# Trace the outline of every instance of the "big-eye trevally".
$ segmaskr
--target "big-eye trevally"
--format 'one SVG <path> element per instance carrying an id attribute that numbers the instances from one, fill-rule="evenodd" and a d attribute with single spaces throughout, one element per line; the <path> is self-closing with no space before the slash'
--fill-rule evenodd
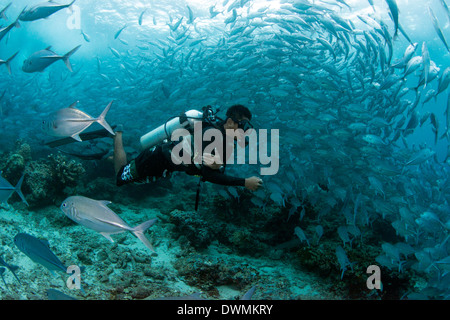
<path id="1" fill-rule="evenodd" d="M 24 178 L 24 174 L 22 176 L 15 187 L 11 185 L 8 181 L 1 176 L 1 171 L 0 173 L 0 203 L 5 203 L 5 205 L 12 194 L 12 193 L 17 192 L 17 193 L 21 198 L 24 203 L 28 206 L 28 204 L 24 196 L 21 191 L 21 186 Z"/>
<path id="2" fill-rule="evenodd" d="M 405 164 L 405 166 L 412 165 L 418 165 L 426 161 L 435 155 L 436 152 L 432 150 L 429 148 L 426 148 L 422 149 L 411 157 Z"/>
<path id="3" fill-rule="evenodd" d="M 18 233 L 14 238 L 14 242 L 17 247 L 21 251 L 26 255 L 32 260 L 37 263 L 42 265 L 50 271 L 61 271 L 65 273 L 67 272 L 67 268 L 60 260 L 51 250 L 49 247 L 49 241 L 39 239 L 31 235 L 24 233 Z"/>
<path id="4" fill-rule="evenodd" d="M 438 95 L 447 89 L 450 83 L 450 67 L 447 67 L 443 72 L 440 78 L 439 77 L 438 90 L 436 96 Z"/>
<path id="5" fill-rule="evenodd" d="M 0 42 L 11 30 L 11 29 L 15 27 L 18 28 L 20 27 L 19 18 L 19 16 L 14 22 L 7 26 L 1 29 L 0 30 Z"/>
<path id="6" fill-rule="evenodd" d="M 391 17 L 393 21 L 395 26 L 394 39 L 396 39 L 398 34 L 399 24 L 399 13 L 398 6 L 396 2 L 396 0 L 386 0 L 387 3 L 391 14 Z"/>
<path id="7" fill-rule="evenodd" d="M 59 60 L 63 60 L 68 69 L 72 72 L 72 67 L 69 59 L 71 55 L 72 55 L 79 49 L 81 45 L 79 45 L 73 49 L 66 54 L 61 56 L 52 51 L 50 46 L 43 50 L 38 51 L 34 53 L 26 59 L 23 63 L 22 70 L 27 73 L 42 72 L 49 66 L 55 62 Z"/>
<path id="8" fill-rule="evenodd" d="M 15 58 L 19 51 L 18 51 L 9 58 L 5 61 L 0 59 L 0 65 L 5 64 L 6 68 L 7 68 L 8 72 L 10 75 L 12 74 L 10 64 L 11 61 Z"/>
<path id="9" fill-rule="evenodd" d="M 430 61 L 430 57 L 428 49 L 426 42 L 423 42 L 422 47 L 422 54 L 423 70 L 424 78 L 425 80 L 423 89 L 425 89 L 427 85 L 428 81 L 428 78 L 430 70 L 430 66 L 431 62 Z"/>
<path id="10" fill-rule="evenodd" d="M 450 50 L 445 38 L 440 27 L 438 23 L 438 21 L 431 7 L 428 7 L 429 14 L 433 24 L 434 28 L 440 39 L 442 41 L 448 52 L 450 52 Z"/>
<path id="11" fill-rule="evenodd" d="M 80 29 L 80 33 L 83 37 L 86 42 L 90 42 L 90 37 L 84 32 L 82 32 L 84 31 Z"/>
<path id="12" fill-rule="evenodd" d="M 18 249 L 31 259 L 33 261 L 43 266 L 49 270 L 54 275 L 53 271 L 61 271 L 64 273 L 68 273 L 68 269 L 69 270 L 53 252 L 50 248 L 48 241 L 37 238 L 35 236 L 25 233 L 18 233 L 14 238 L 14 242 Z M 85 294 L 83 287 L 80 287 L 82 293 Z M 86 268 L 80 267 L 81 273 Z"/>
<path id="13" fill-rule="evenodd" d="M 43 129 L 48 135 L 59 137 L 71 137 L 78 141 L 82 141 L 79 135 L 82 132 L 95 122 L 99 123 L 102 126 L 110 133 L 114 135 L 113 129 L 110 126 L 105 119 L 107 113 L 113 102 L 112 100 L 103 111 L 98 118 L 94 118 L 75 107 L 78 102 L 73 103 L 71 106 L 59 110 L 50 115 L 49 119 L 43 121 Z"/>
<path id="14" fill-rule="evenodd" d="M 192 9 L 187 5 L 188 12 L 188 16 L 189 18 L 187 22 L 188 24 L 192 24 L 196 18 L 194 16 Z"/>
<path id="15" fill-rule="evenodd" d="M 65 8 L 69 8 L 77 0 L 73 0 L 70 4 L 62 5 L 57 3 L 50 0 L 50 1 L 38 4 L 34 6 L 29 9 L 25 9 L 22 13 L 19 18 L 22 21 L 32 21 L 49 17 L 51 15 Z"/>
<path id="16" fill-rule="evenodd" d="M 122 28 L 117 31 L 114 36 L 114 40 L 115 38 L 116 40 L 121 33 L 127 26 L 126 23 Z"/>
<path id="17" fill-rule="evenodd" d="M 139 26 L 140 25 L 142 25 L 144 13 L 145 13 L 147 9 L 144 9 L 141 13 L 138 19 Z"/>
<path id="18" fill-rule="evenodd" d="M 114 242 L 110 235 L 128 231 L 132 232 L 136 237 L 142 241 L 144 245 L 152 251 L 154 250 L 150 242 L 143 233 L 154 224 L 157 219 L 151 219 L 133 228 L 120 218 L 117 214 L 106 206 L 112 202 L 106 201 L 96 200 L 81 196 L 71 196 L 64 200 L 60 207 L 66 216 L 78 223 L 88 228 L 98 232 L 110 241 Z"/>

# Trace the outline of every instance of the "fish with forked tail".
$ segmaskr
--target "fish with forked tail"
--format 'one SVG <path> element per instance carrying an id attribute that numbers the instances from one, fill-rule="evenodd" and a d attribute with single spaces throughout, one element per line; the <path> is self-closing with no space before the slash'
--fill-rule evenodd
<path id="1" fill-rule="evenodd" d="M 0 204 L 3 203 L 7 203 L 8 200 L 12 194 L 12 193 L 17 192 L 17 193 L 21 198 L 24 203 L 28 206 L 28 204 L 24 196 L 21 191 L 21 186 L 23 181 L 24 175 L 22 175 L 22 176 L 15 187 L 11 185 L 8 181 L 1 176 L 1 171 L 0 174 Z"/>
<path id="2" fill-rule="evenodd" d="M 77 101 L 67 108 L 60 109 L 51 115 L 48 120 L 44 120 L 42 123 L 44 131 L 51 136 L 62 137 L 71 137 L 78 141 L 82 141 L 79 134 L 96 122 L 105 128 L 110 134 L 114 135 L 113 129 L 110 126 L 105 119 L 106 115 L 110 108 L 113 101 L 111 101 L 103 111 L 99 117 L 95 118 L 76 108 Z"/>
<path id="3" fill-rule="evenodd" d="M 64 5 L 59 4 L 51 0 L 44 3 L 38 4 L 34 6 L 29 9 L 25 9 L 22 13 L 19 18 L 22 21 L 33 21 L 46 18 L 55 13 L 61 10 L 66 8 L 70 8 L 76 0 L 73 0 L 71 3 Z"/>
<path id="4" fill-rule="evenodd" d="M 59 60 L 63 60 L 67 68 L 72 72 L 72 67 L 69 59 L 71 55 L 72 55 L 79 49 L 81 45 L 79 45 L 73 49 L 66 54 L 61 56 L 52 51 L 50 46 L 43 50 L 38 51 L 34 53 L 26 59 L 23 63 L 22 70 L 27 73 L 42 72 L 49 66 L 55 62 Z"/>
<path id="5" fill-rule="evenodd" d="M 39 239 L 31 235 L 24 233 L 18 233 L 14 238 L 14 242 L 17 247 L 21 251 L 26 255 L 32 260 L 37 263 L 45 267 L 51 271 L 62 271 L 66 274 L 67 268 L 54 253 L 50 249 L 48 241 Z"/>
<path id="6" fill-rule="evenodd" d="M 81 196 L 71 196 L 64 200 L 60 207 L 66 216 L 78 223 L 88 228 L 98 232 L 110 241 L 114 242 L 110 235 L 128 231 L 132 232 L 138 239 L 142 241 L 144 245 L 152 251 L 154 250 L 150 242 L 143 233 L 156 222 L 156 218 L 147 221 L 133 228 L 120 218 L 117 214 L 106 206 L 112 202 L 106 201 L 96 200 Z"/>
<path id="7" fill-rule="evenodd" d="M 5 27 L 0 29 L 0 42 L 14 27 L 18 28 L 20 27 L 19 18 L 19 16 L 14 22 L 9 25 Z"/>

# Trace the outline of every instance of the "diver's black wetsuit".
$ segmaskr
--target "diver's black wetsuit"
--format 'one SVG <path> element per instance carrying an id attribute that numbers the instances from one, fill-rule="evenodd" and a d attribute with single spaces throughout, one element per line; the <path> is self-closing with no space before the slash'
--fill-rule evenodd
<path id="1" fill-rule="evenodd" d="M 120 169 L 118 173 L 116 182 L 117 186 L 121 186 L 125 184 L 136 182 L 144 182 L 149 178 L 154 177 L 158 178 L 175 171 L 183 171 L 190 175 L 195 175 L 202 176 L 204 181 L 208 181 L 217 184 L 231 186 L 245 186 L 245 179 L 233 177 L 224 174 L 222 170 L 218 170 L 212 169 L 204 165 L 197 166 L 193 163 L 188 165 L 182 164 L 177 165 L 173 163 L 170 153 L 175 143 L 169 143 L 160 144 L 153 148 L 144 150 L 141 154 Z M 226 150 L 225 145 L 225 137 L 224 139 L 224 146 L 223 150 Z M 207 127 L 202 130 L 204 131 L 212 127 Z M 224 137 L 226 132 L 221 130 Z M 203 149 L 206 147 L 203 144 Z"/>

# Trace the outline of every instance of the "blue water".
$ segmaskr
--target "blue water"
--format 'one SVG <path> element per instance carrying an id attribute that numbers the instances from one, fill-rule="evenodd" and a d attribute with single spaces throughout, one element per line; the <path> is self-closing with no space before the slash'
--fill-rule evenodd
<path id="1" fill-rule="evenodd" d="M 447 90 L 422 105 L 427 91 L 437 89 L 444 70 L 450 66 L 450 56 L 434 28 L 427 7 L 433 8 L 445 39 L 450 42 L 450 19 L 440 1 L 397 0 L 400 24 L 417 48 L 413 56 L 422 56 L 422 46 L 425 42 L 432 61 L 439 70 L 438 76 L 414 92 L 424 65 L 401 81 L 404 69 L 391 68 L 402 57 L 409 43 L 401 32 L 393 39 L 395 28 L 385 0 L 374 0 L 376 11 L 371 8 L 368 1 L 339 1 L 200 1 L 99 1 L 77 0 L 71 9 L 64 9 L 47 18 L 29 22 L 21 21 L 21 27 L 12 29 L 0 42 L 0 59 L 5 60 L 19 51 L 11 63 L 11 75 L 0 65 L 0 133 L 1 169 L 13 186 L 26 171 L 22 190 L 31 206 L 26 208 L 15 195 L 7 202 L 21 213 L 40 221 L 47 207 L 63 220 L 49 221 L 56 234 L 76 226 L 64 223 L 65 216 L 57 210 L 63 199 L 76 193 L 95 199 L 114 201 L 124 211 L 157 208 L 168 220 L 179 228 L 173 237 L 186 236 L 198 253 L 218 241 L 239 256 L 254 255 L 253 245 L 261 259 L 273 260 L 274 251 L 284 250 L 294 267 L 321 279 L 324 286 L 336 288 L 333 298 L 354 299 L 448 298 L 449 214 L 449 143 L 446 113 L 449 95 Z M 139 138 L 171 117 L 190 109 L 211 105 L 224 111 L 233 104 L 243 104 L 251 110 L 255 127 L 262 129 L 279 129 L 280 167 L 276 175 L 262 176 L 266 186 L 254 194 L 243 188 L 228 188 L 208 184 L 202 192 L 201 215 L 186 224 L 173 210 L 193 211 L 197 179 L 176 175 L 161 185 L 116 187 L 112 165 L 106 158 L 112 154 L 112 140 L 108 138 L 63 146 L 61 151 L 88 154 L 106 151 L 102 160 L 85 160 L 62 153 L 65 158 L 57 158 L 58 151 L 44 144 L 55 139 L 42 131 L 42 122 L 54 112 L 79 101 L 77 107 L 96 118 L 112 99 L 114 103 L 106 118 L 110 125 L 124 125 L 124 143 L 130 159 L 140 152 Z M 80 48 L 70 59 L 74 72 L 69 71 L 61 60 L 41 72 L 29 74 L 22 71 L 23 62 L 35 52 L 50 47 L 57 54 L 64 55 L 79 44 Z M 44 183 L 40 187 L 52 189 L 46 195 L 37 194 L 35 179 L 46 180 L 42 162 L 54 170 L 58 165 L 74 172 L 69 180 L 61 173 L 57 186 Z M 383 289 L 370 291 L 360 280 L 369 265 L 381 265 Z M 413 110 L 422 118 L 428 112 L 437 118 L 438 136 L 436 143 L 430 118 L 407 134 L 403 130 L 411 116 Z M 256 291 L 255 297 L 265 299 L 299 298 L 297 289 L 290 287 L 283 293 L 267 290 Z M 5 27 L 14 21 L 23 8 L 40 2 L 17 0 L 6 11 L 7 19 L 0 22 Z M 260 175 L 261 165 L 246 164 L 227 168 L 230 174 L 245 177 Z M 389 47 L 379 26 L 386 26 L 393 50 L 391 64 L 382 70 L 380 51 L 388 57 Z M 336 229 L 345 225 L 349 234 L 357 227 L 362 236 L 352 235 L 352 246 L 343 242 Z M 342 265 L 335 252 L 338 245 L 343 247 L 354 270 L 348 264 L 341 281 Z M 404 165 L 426 147 L 436 154 L 410 165 Z M 379 88 L 392 72 L 400 79 L 384 91 Z M 3 247 L 3 253 L 9 252 L 13 261 L 21 254 L 12 243 Z M 14 154 L 23 155 L 23 145 L 31 147 L 29 158 L 18 164 Z M 409 245 L 411 252 L 390 250 L 386 243 Z M 384 140 L 382 145 L 364 141 L 364 134 L 372 134 Z M 246 279 L 238 288 L 243 293 L 259 281 Z M 294 228 L 301 227 L 310 243 L 298 240 Z M 211 230 L 223 223 L 230 229 L 225 234 Z M 347 31 L 332 15 L 343 18 L 352 29 Z M 318 37 L 330 43 L 336 56 L 318 41 Z M 325 232 L 318 242 L 316 226 L 322 226 Z M 224 284 L 212 282 L 211 287 L 198 287 L 199 292 Z M 319 289 L 314 298 L 331 298 Z M 197 228 L 205 228 L 206 236 L 195 235 Z M 86 237 L 100 239 L 100 235 L 86 231 Z M 83 176 L 74 164 L 68 165 L 71 160 L 84 168 Z M 348 129 L 354 123 L 365 125 L 362 129 Z M 417 93 L 422 101 L 412 110 Z M 376 21 L 366 25 L 359 17 Z M 0 1 L 0 9 L 7 5 L 8 1 Z M 170 290 L 160 293 L 174 296 Z M 40 228 L 32 230 L 39 237 Z M 5 239 L 15 237 L 5 232 Z M 317 271 L 318 264 L 327 267 Z M 28 291 L 16 285 L 15 290 Z M 402 89 L 406 93 L 397 98 Z"/>

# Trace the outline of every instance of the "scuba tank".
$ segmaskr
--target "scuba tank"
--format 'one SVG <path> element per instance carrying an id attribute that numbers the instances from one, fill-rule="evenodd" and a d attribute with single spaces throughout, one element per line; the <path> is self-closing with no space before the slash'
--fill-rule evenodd
<path id="1" fill-rule="evenodd" d="M 144 135 L 140 138 L 140 142 L 142 149 L 150 148 L 166 140 L 170 140 L 171 135 L 175 130 L 183 128 L 186 129 L 194 128 L 195 122 L 200 121 L 205 121 L 215 126 L 216 118 L 215 114 L 220 110 L 214 112 L 211 106 L 202 107 L 202 111 L 194 110 L 190 110 L 184 113 L 179 116 L 173 117 L 168 120 L 163 124 L 151 131 Z"/>
<path id="2" fill-rule="evenodd" d="M 173 132 L 178 129 L 184 128 L 186 129 L 193 126 L 196 121 L 202 121 L 203 117 L 203 113 L 197 110 L 190 110 L 177 117 L 172 118 L 163 124 L 146 134 L 141 137 L 140 141 L 142 149 L 150 148 L 166 140 L 170 140 L 170 138 Z"/>

